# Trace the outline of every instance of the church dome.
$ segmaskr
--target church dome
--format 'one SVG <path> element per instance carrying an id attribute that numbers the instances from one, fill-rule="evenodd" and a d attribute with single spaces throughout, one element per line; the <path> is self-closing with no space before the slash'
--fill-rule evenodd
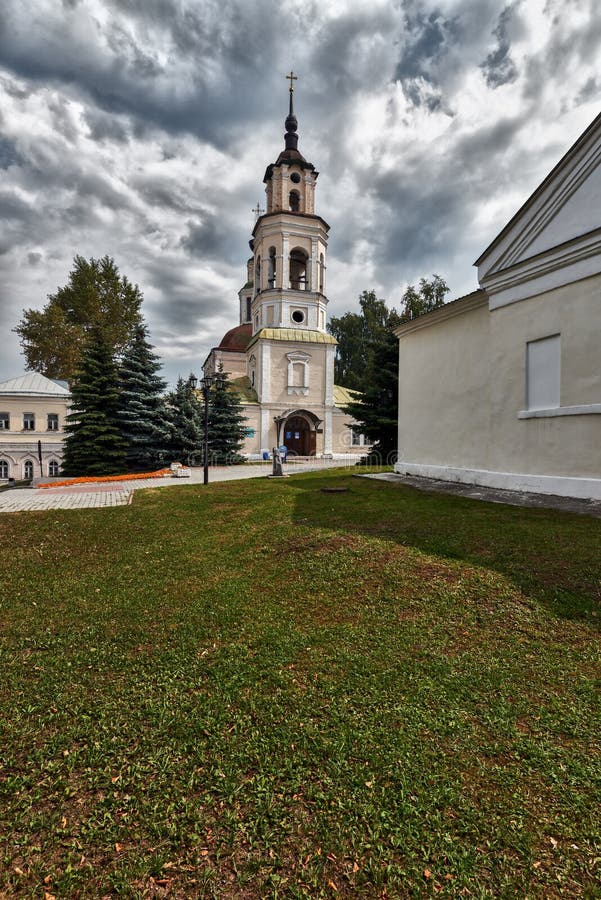
<path id="1" fill-rule="evenodd" d="M 220 343 L 218 349 L 237 351 L 244 351 L 249 343 L 252 336 L 252 323 L 246 323 L 237 326 L 231 329 L 225 334 Z"/>

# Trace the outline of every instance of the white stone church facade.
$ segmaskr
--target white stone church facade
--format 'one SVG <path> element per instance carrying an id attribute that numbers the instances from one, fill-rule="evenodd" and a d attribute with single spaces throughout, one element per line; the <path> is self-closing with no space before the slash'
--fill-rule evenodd
<path id="1" fill-rule="evenodd" d="M 247 281 L 239 293 L 239 325 L 228 331 L 218 347 L 212 349 L 202 367 L 206 375 L 216 372 L 221 363 L 241 395 L 248 430 L 243 451 L 250 459 L 284 443 L 290 453 L 302 456 L 337 456 L 366 452 L 362 435 L 348 427 L 353 421 L 340 409 L 350 398 L 348 391 L 334 384 L 335 339 L 327 332 L 326 262 L 329 226 L 315 211 L 315 189 L 319 172 L 298 151 L 297 121 L 293 109 L 293 94 L 291 89 L 289 114 L 286 120 L 285 148 L 265 172 L 266 210 L 256 221 L 250 244 L 253 255 L 247 264 Z"/>
<path id="2" fill-rule="evenodd" d="M 480 289 L 399 327 L 399 455 L 396 472 L 509 489 L 601 499 L 601 115 L 597 117 L 476 262 Z"/>

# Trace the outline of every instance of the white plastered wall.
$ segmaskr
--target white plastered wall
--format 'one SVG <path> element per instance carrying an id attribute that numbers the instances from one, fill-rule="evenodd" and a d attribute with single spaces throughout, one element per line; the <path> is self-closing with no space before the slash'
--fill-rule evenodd
<path id="1" fill-rule="evenodd" d="M 598 341 L 601 330 L 601 276 L 595 276 L 495 310 L 480 306 L 401 336 L 399 348 L 399 460 L 396 471 L 507 488 L 585 497 L 601 497 L 601 352 Z M 560 408 L 551 414 L 520 418 L 526 404 L 526 343 L 555 334 L 561 334 L 561 381 Z"/>

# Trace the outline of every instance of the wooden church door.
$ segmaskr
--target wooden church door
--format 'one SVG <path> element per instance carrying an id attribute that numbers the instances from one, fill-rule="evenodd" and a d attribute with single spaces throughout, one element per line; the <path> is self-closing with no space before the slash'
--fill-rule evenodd
<path id="1" fill-rule="evenodd" d="M 315 444 L 315 441 L 311 442 L 312 433 L 309 424 L 304 418 L 297 416 L 293 416 L 286 421 L 284 429 L 284 443 L 291 455 L 306 456 L 311 455 L 311 443 Z"/>

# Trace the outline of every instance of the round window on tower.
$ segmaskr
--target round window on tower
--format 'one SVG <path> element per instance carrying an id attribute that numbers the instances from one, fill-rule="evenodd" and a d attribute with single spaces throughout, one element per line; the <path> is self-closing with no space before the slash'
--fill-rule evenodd
<path id="1" fill-rule="evenodd" d="M 290 177 L 290 179 L 293 183 L 298 184 L 300 183 L 301 179 L 301 177 L 299 173 L 295 172 L 293 172 Z"/>
<path id="2" fill-rule="evenodd" d="M 303 311 L 299 310 L 294 310 L 292 313 L 292 320 L 296 323 L 300 324 L 304 322 L 305 316 Z"/>

